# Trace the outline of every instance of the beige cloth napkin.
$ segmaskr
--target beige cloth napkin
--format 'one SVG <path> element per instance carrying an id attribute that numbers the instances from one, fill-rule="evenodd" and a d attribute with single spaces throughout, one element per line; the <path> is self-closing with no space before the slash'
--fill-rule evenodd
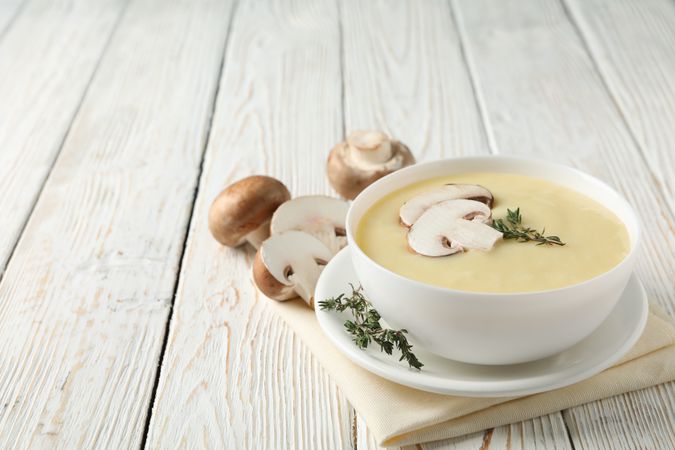
<path id="1" fill-rule="evenodd" d="M 661 313 L 652 309 L 644 332 L 637 344 L 618 364 L 591 378 L 564 388 L 519 398 L 472 398 L 440 395 L 412 389 L 386 380 L 355 365 L 336 348 L 322 332 L 312 310 L 299 300 L 280 303 L 271 302 L 272 307 L 295 331 L 325 368 L 366 423 L 381 446 L 400 446 L 449 438 L 535 417 L 614 395 L 655 385 L 675 379 L 675 329 L 670 321 Z"/>

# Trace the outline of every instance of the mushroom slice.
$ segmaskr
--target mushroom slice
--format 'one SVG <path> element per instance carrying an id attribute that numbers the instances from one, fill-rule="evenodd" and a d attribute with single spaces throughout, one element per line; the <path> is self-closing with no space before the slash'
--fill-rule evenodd
<path id="1" fill-rule="evenodd" d="M 331 185 L 340 195 L 348 199 L 353 199 L 365 188 L 378 179 L 397 170 L 415 163 L 415 159 L 407 146 L 379 131 L 371 130 L 369 131 L 357 131 L 350 134 L 344 142 L 340 142 L 331 150 L 327 162 L 327 174 Z"/>
<path id="2" fill-rule="evenodd" d="M 469 249 L 488 251 L 493 247 L 496 241 L 502 238 L 502 234 L 488 225 L 491 221 L 491 212 L 489 207 L 483 203 L 474 200 L 458 199 L 456 200 L 446 200 L 428 208 L 411 227 L 408 234 L 408 244 L 416 253 L 427 256 L 446 256 Z"/>
<path id="3" fill-rule="evenodd" d="M 253 277 L 257 286 L 266 296 L 279 301 L 287 300 L 299 296 L 313 308 L 313 296 L 316 283 L 323 268 L 332 255 L 331 251 L 317 238 L 305 232 L 291 230 L 279 234 L 273 235 L 263 242 L 256 255 L 253 266 Z"/>
<path id="4" fill-rule="evenodd" d="M 273 235 L 290 230 L 297 230 L 307 232 L 322 241 L 334 255 L 346 245 L 345 228 L 345 221 L 349 205 L 346 201 L 331 197 L 318 195 L 299 197 L 286 202 L 279 207 L 272 216 L 270 228 Z"/>
<path id="5" fill-rule="evenodd" d="M 225 246 L 236 247 L 248 241 L 257 249 L 262 241 L 269 236 L 269 226 L 272 215 L 277 208 L 291 197 L 290 193 L 284 184 L 274 178 L 266 176 L 251 176 L 242 179 L 230 185 L 217 196 L 211 205 L 208 216 L 208 226 L 215 239 Z"/>
<path id="6" fill-rule="evenodd" d="M 442 201 L 457 199 L 468 199 L 478 201 L 492 208 L 493 198 L 492 193 L 487 189 L 482 186 L 473 184 L 446 184 L 440 188 L 420 194 L 412 198 L 402 205 L 399 212 L 401 223 L 408 227 L 412 226 L 419 217 L 430 207 Z"/>

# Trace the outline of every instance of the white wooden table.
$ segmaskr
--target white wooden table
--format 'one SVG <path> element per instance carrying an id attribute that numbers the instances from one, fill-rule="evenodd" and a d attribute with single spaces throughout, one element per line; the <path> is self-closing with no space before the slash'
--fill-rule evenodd
<path id="1" fill-rule="evenodd" d="M 351 129 L 380 128 L 408 143 L 421 162 L 456 155 L 495 153 L 533 155 L 579 167 L 620 190 L 644 217 L 644 246 L 637 270 L 653 302 L 675 317 L 675 201 L 675 2 L 671 0 L 374 1 L 342 0 L 0 0 L 0 448 L 102 448 L 363 449 L 376 447 L 363 422 L 300 341 L 270 311 L 249 280 L 252 251 L 220 248 L 206 230 L 207 209 L 214 196 L 227 184 L 248 174 L 263 173 L 281 178 L 295 194 L 330 193 L 323 170 L 327 151 Z M 675 383 L 671 383 L 421 448 L 675 448 Z"/>

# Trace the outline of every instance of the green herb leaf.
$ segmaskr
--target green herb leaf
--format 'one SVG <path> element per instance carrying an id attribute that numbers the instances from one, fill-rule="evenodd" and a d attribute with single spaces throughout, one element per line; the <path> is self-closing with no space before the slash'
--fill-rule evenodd
<path id="1" fill-rule="evenodd" d="M 378 343 L 381 351 L 391 355 L 395 347 L 401 354 L 399 361 L 405 360 L 411 367 L 419 370 L 424 366 L 412 352 L 413 346 L 409 344 L 405 335 L 408 331 L 404 329 L 396 330 L 381 327 L 380 321 L 381 317 L 368 301 L 363 294 L 361 285 L 357 288 L 350 284 L 352 291 L 351 295 L 342 294 L 319 302 L 321 310 L 336 311 L 341 312 L 349 309 L 353 316 L 354 320 L 347 320 L 344 324 L 346 330 L 352 335 L 352 340 L 358 348 L 365 349 L 372 342 Z"/>
<path id="2" fill-rule="evenodd" d="M 537 242 L 537 245 L 554 245 L 563 246 L 566 244 L 557 236 L 545 236 L 545 228 L 540 232 L 531 228 L 522 225 L 522 216 L 518 207 L 514 210 L 507 209 L 507 216 L 503 219 L 495 219 L 492 224 L 492 227 L 503 234 L 503 239 L 514 239 L 519 242 L 526 242 L 530 241 Z"/>

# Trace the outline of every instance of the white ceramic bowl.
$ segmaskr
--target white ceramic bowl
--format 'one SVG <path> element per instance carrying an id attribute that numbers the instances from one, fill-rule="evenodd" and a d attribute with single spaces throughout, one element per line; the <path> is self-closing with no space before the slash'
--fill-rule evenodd
<path id="1" fill-rule="evenodd" d="M 480 364 L 515 364 L 547 357 L 567 349 L 582 340 L 599 327 L 615 306 L 632 273 L 640 235 L 638 219 L 629 204 L 614 190 L 596 178 L 569 167 L 530 159 L 500 156 L 487 156 L 449 159 L 414 165 L 384 177 L 365 189 L 352 203 L 347 218 L 347 232 L 354 268 L 368 298 L 389 325 L 408 330 L 411 341 L 441 356 L 459 361 Z M 598 201 L 615 213 L 627 228 L 631 245 L 629 253 L 623 261 L 607 272 L 581 283 L 551 290 L 516 293 L 481 293 L 455 290 L 434 286 L 401 276 L 383 267 L 368 257 L 356 244 L 354 234 L 361 217 L 379 199 L 393 191 L 415 182 L 439 176 L 467 172 L 497 172 L 523 174 L 543 178 L 582 193 Z"/>

